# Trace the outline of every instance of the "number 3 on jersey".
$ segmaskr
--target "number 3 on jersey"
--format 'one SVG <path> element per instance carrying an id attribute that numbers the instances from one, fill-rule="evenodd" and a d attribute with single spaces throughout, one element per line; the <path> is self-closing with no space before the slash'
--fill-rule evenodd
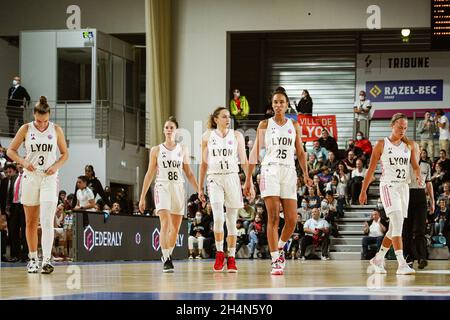
<path id="1" fill-rule="evenodd" d="M 44 165 L 45 159 L 45 157 L 41 155 L 41 157 L 40 155 L 38 161 L 39 159 L 38 164 L 40 166 Z"/>
<path id="2" fill-rule="evenodd" d="M 172 181 L 173 180 L 178 180 L 178 176 L 177 172 L 173 172 L 169 171 L 168 174 L 168 179 Z"/>

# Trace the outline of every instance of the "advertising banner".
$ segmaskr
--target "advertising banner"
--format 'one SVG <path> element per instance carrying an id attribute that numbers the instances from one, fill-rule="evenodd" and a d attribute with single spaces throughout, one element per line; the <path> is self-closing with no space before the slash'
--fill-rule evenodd
<path id="1" fill-rule="evenodd" d="M 74 223 L 73 227 L 75 252 L 75 261 L 103 261 L 126 260 L 159 260 L 161 256 L 160 247 L 160 225 L 158 217 L 110 215 L 107 219 L 102 213 L 88 212 L 74 212 Z M 186 259 L 188 255 L 187 241 L 188 233 L 187 220 L 183 220 L 173 254 L 173 259 Z"/>
<path id="2" fill-rule="evenodd" d="M 322 134 L 323 128 L 326 128 L 332 137 L 333 136 L 337 141 L 338 136 L 336 120 L 336 116 L 334 115 L 311 116 L 307 115 L 298 115 L 297 118 L 299 124 L 302 132 L 302 141 L 306 142 L 318 140 Z"/>

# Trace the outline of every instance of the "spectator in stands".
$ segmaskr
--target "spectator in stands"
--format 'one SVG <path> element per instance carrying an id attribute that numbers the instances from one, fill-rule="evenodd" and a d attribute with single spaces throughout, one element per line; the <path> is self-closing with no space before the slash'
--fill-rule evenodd
<path id="1" fill-rule="evenodd" d="M 322 187 L 325 186 L 326 186 L 326 184 L 330 182 L 332 178 L 332 174 L 330 172 L 329 168 L 326 166 L 325 166 L 321 168 L 321 172 L 316 175 L 319 177 Z"/>
<path id="2" fill-rule="evenodd" d="M 352 151 L 355 157 L 358 158 L 362 156 L 363 154 L 363 152 L 361 148 L 357 147 L 356 146 L 354 139 L 349 139 L 348 142 L 348 146 L 345 152 L 347 158 L 349 152 Z"/>
<path id="3" fill-rule="evenodd" d="M 308 115 L 312 115 L 313 111 L 313 101 L 310 95 L 308 90 L 304 89 L 302 93 L 300 101 L 296 104 L 297 112 L 301 114 Z"/>
<path id="4" fill-rule="evenodd" d="M 450 170 L 450 159 L 449 159 L 446 157 L 447 153 L 444 149 L 441 149 L 439 153 L 439 158 L 436 160 L 435 165 L 438 163 L 440 164 L 442 169 L 446 171 L 444 172 L 449 172 Z"/>
<path id="5" fill-rule="evenodd" d="M 347 157 L 343 162 L 345 165 L 348 171 L 352 172 L 355 168 L 356 170 L 356 162 L 357 158 L 356 158 L 354 153 L 353 151 L 349 151 L 347 155 Z"/>
<path id="6" fill-rule="evenodd" d="M 270 95 L 269 104 L 270 105 L 267 105 L 264 115 L 264 118 L 267 119 L 268 119 L 274 116 L 274 110 L 272 106 L 272 95 Z"/>
<path id="7" fill-rule="evenodd" d="M 317 158 L 315 154 L 313 153 L 309 153 L 308 163 L 307 161 L 309 176 L 312 177 L 318 173 L 321 167 L 320 163 L 317 160 Z"/>
<path id="8" fill-rule="evenodd" d="M 237 120 L 243 120 L 248 118 L 248 115 L 250 111 L 250 108 L 247 100 L 245 96 L 241 96 L 240 91 L 239 89 L 234 89 L 233 92 L 233 97 L 230 102 L 230 112 L 233 117 Z"/>
<path id="9" fill-rule="evenodd" d="M 302 216 L 304 222 L 305 221 L 309 219 L 310 219 L 312 210 L 313 209 L 309 208 L 308 198 L 304 198 L 301 202 L 301 206 L 298 210 L 298 214 Z"/>
<path id="10" fill-rule="evenodd" d="M 372 152 L 372 145 L 369 139 L 366 138 L 361 131 L 358 131 L 356 137 L 355 147 L 359 148 L 361 149 L 363 154 L 360 158 L 362 159 L 364 164 L 368 164 L 367 163 L 370 159 Z"/>
<path id="11" fill-rule="evenodd" d="M 297 222 L 294 231 L 291 237 L 287 251 L 287 258 L 295 259 L 299 250 L 300 246 L 300 242 L 302 238 L 304 235 L 304 231 L 302 219 L 302 215 L 298 213 Z"/>
<path id="12" fill-rule="evenodd" d="M 88 182 L 88 178 L 85 176 L 79 176 L 77 180 L 77 189 L 78 189 L 76 194 L 77 204 L 74 208 L 74 210 L 86 210 L 93 211 L 94 208 L 95 210 L 95 198 L 94 194 L 91 189 L 87 187 Z"/>
<path id="13" fill-rule="evenodd" d="M 337 215 L 337 201 L 334 197 L 332 192 L 327 192 L 325 198 L 322 200 L 321 205 L 320 211 L 321 213 L 321 217 L 327 221 L 329 223 L 330 227 L 330 234 L 334 237 L 339 237 L 338 228 L 336 221 Z"/>
<path id="14" fill-rule="evenodd" d="M 435 193 L 435 194 L 439 194 L 439 192 L 442 188 L 441 186 L 443 185 L 444 181 L 449 181 L 449 173 L 445 170 L 442 169 L 442 165 L 440 163 L 436 163 L 435 166 L 435 171 L 431 178 L 431 181 L 433 185 L 433 189 Z"/>
<path id="15" fill-rule="evenodd" d="M 345 190 L 346 186 L 345 185 L 343 189 L 340 185 L 339 178 L 335 175 L 333 175 L 332 180 L 327 184 L 325 189 L 326 193 L 331 192 L 331 193 L 336 200 L 337 201 L 336 206 L 337 216 L 341 219 L 344 215 L 345 194 Z"/>
<path id="16" fill-rule="evenodd" d="M 379 210 L 373 210 L 370 221 L 364 223 L 364 228 L 363 230 L 365 235 L 362 239 L 362 260 L 368 260 L 373 257 L 368 256 L 369 250 L 370 245 L 376 244 L 376 248 L 374 251 L 375 253 L 378 252 L 388 227 L 388 223 L 383 219 L 382 219 Z"/>
<path id="17" fill-rule="evenodd" d="M 330 170 L 331 173 L 334 173 L 336 170 L 339 163 L 339 161 L 336 157 L 336 155 L 334 152 L 330 151 L 329 151 L 328 155 L 328 159 L 325 163 L 325 167 L 326 165 Z"/>
<path id="18" fill-rule="evenodd" d="M 430 155 L 431 159 L 434 159 L 434 135 L 437 131 L 435 122 L 432 120 L 430 111 L 426 111 L 424 115 L 424 119 L 419 122 L 417 130 L 420 135 L 420 147 L 425 150 L 427 150 L 428 154 Z"/>
<path id="19" fill-rule="evenodd" d="M 439 194 L 438 201 L 441 199 L 445 199 L 447 204 L 449 204 L 450 202 L 450 182 L 444 182 L 442 186 L 443 186 L 443 192 Z"/>
<path id="20" fill-rule="evenodd" d="M 120 204 L 121 212 L 124 214 L 130 214 L 130 206 L 129 202 L 130 202 L 127 197 L 125 191 L 125 189 L 121 188 L 116 192 L 115 201 L 118 202 Z"/>
<path id="21" fill-rule="evenodd" d="M 300 205 L 302 200 L 305 196 L 307 192 L 307 187 L 304 181 L 303 177 L 299 176 L 297 180 L 297 201 L 298 205 Z"/>
<path id="22" fill-rule="evenodd" d="M 5 176 L 3 173 L 4 167 L 5 165 L 8 161 L 6 154 L 6 149 L 2 147 L 1 143 L 0 145 L 0 175 L 0 179 Z"/>
<path id="23" fill-rule="evenodd" d="M 264 219 L 262 215 L 258 213 L 255 217 L 254 221 L 250 224 L 248 233 L 250 242 L 249 243 L 249 249 L 250 253 L 249 258 L 252 259 L 254 258 L 254 254 L 256 247 L 261 253 L 262 246 L 267 245 L 267 241 L 266 230 L 267 226 Z"/>
<path id="24" fill-rule="evenodd" d="M 306 197 L 308 204 L 308 208 L 312 210 L 314 208 L 318 208 L 320 207 L 321 199 L 317 194 L 317 186 L 310 186 L 309 189 L 308 196 Z"/>
<path id="25" fill-rule="evenodd" d="M 188 239 L 189 259 L 194 259 L 194 244 L 198 244 L 198 253 L 195 259 L 202 259 L 203 255 L 203 244 L 206 237 L 206 233 L 208 232 L 209 226 L 207 226 L 202 218 L 203 218 L 202 212 L 199 210 L 196 214 L 195 218 L 192 222 L 190 230 Z"/>
<path id="26" fill-rule="evenodd" d="M 356 100 L 354 104 L 355 121 L 355 125 L 356 131 L 362 131 L 364 134 L 364 136 L 369 136 L 370 120 L 370 110 L 372 106 L 370 100 L 366 98 L 366 94 L 364 90 L 361 90 L 359 94 L 359 99 Z"/>
<path id="27" fill-rule="evenodd" d="M 31 99 L 27 91 L 21 84 L 21 79 L 19 76 L 15 76 L 12 82 L 12 87 L 9 88 L 8 93 L 8 99 L 6 109 L 6 113 L 9 120 L 9 136 L 14 138 L 15 130 L 15 124 L 17 120 L 19 129 L 23 125 L 24 121 L 23 115 L 24 111 Z"/>
<path id="28" fill-rule="evenodd" d="M 339 179 L 339 184 L 340 188 L 344 188 L 344 190 L 348 190 L 347 189 L 348 183 L 350 179 L 350 172 L 349 174 L 347 168 L 344 163 L 345 162 L 340 162 L 338 165 L 337 171 L 333 174 Z M 346 191 L 345 191 L 345 195 L 348 196 Z"/>
<path id="29" fill-rule="evenodd" d="M 105 186 L 104 190 L 105 194 L 105 200 L 104 198 L 105 204 L 111 204 L 116 201 L 115 200 L 111 190 L 110 186 Z"/>
<path id="30" fill-rule="evenodd" d="M 60 204 L 64 204 L 66 199 L 67 194 L 66 191 L 62 190 L 60 192 L 59 190 L 58 199 L 58 205 Z"/>
<path id="31" fill-rule="evenodd" d="M 328 254 L 329 240 L 329 225 L 327 221 L 323 219 L 320 219 L 320 213 L 318 208 L 314 208 L 312 211 L 312 218 L 306 221 L 304 225 L 304 229 L 305 235 L 302 239 L 300 244 L 301 250 L 300 257 L 303 262 L 306 258 L 305 255 L 307 246 L 313 244 L 314 248 L 321 244 L 322 254 L 322 260 L 329 260 Z"/>
<path id="32" fill-rule="evenodd" d="M 54 234 L 53 255 L 56 260 L 60 260 L 64 259 L 65 240 L 64 221 L 65 219 L 64 206 L 61 202 L 57 207 L 54 219 Z"/>
<path id="33" fill-rule="evenodd" d="M 118 202 L 114 202 L 111 209 L 110 214 L 115 215 L 121 214 L 122 212 L 122 210 L 120 204 Z"/>
<path id="34" fill-rule="evenodd" d="M 318 197 L 322 198 L 324 194 L 324 187 L 325 187 L 320 180 L 319 176 L 318 175 L 314 175 L 313 180 L 313 186 L 317 187 L 316 188 L 317 196 L 320 196 Z"/>
<path id="35" fill-rule="evenodd" d="M 439 129 L 439 147 L 441 150 L 445 150 L 446 154 L 450 153 L 449 152 L 449 141 L 450 137 L 449 126 L 449 121 L 444 112 L 442 109 L 440 109 L 436 111 L 436 117 L 435 121 L 436 125 Z M 450 168 L 447 168 L 447 172 L 448 170 Z"/>
<path id="36" fill-rule="evenodd" d="M 238 219 L 242 219 L 243 223 L 245 229 L 248 230 L 249 224 L 254 220 L 255 216 L 255 209 L 251 206 L 249 204 L 249 200 L 246 198 L 243 199 L 244 206 L 238 210 Z"/>
<path id="37" fill-rule="evenodd" d="M 338 152 L 338 146 L 336 141 L 334 137 L 330 136 L 328 131 L 327 129 L 323 127 L 322 130 L 322 137 L 318 139 L 320 146 L 324 148 L 329 152 L 333 152 L 336 155 Z"/>
<path id="38" fill-rule="evenodd" d="M 325 161 L 328 159 L 328 152 L 325 148 L 321 147 L 319 141 L 317 140 L 313 142 L 313 148 L 311 151 L 312 154 L 316 154 L 315 155 L 317 159 L 322 158 L 324 162 Z"/>
<path id="39" fill-rule="evenodd" d="M 444 233 L 449 224 L 449 220 L 450 216 L 448 206 L 448 200 L 444 198 L 440 198 L 438 202 L 438 206 L 436 208 L 435 213 L 434 224 L 435 222 L 434 230 L 435 230 L 434 234 L 440 236 L 442 236 Z"/>
<path id="40" fill-rule="evenodd" d="M 237 233 L 236 236 L 237 236 L 236 243 L 236 255 L 242 246 L 248 244 L 248 238 L 247 233 L 243 225 L 242 220 L 238 219 L 236 222 Z"/>
<path id="41" fill-rule="evenodd" d="M 103 199 L 108 206 L 111 206 L 111 202 L 109 202 L 108 198 L 107 198 L 101 183 L 97 178 L 95 175 L 94 167 L 91 165 L 86 165 L 85 168 L 85 176 L 87 177 L 88 181 L 87 185 L 89 189 L 93 192 L 94 196 L 94 198 L 97 197 L 97 193 Z M 76 186 L 75 190 L 75 194 L 77 194 L 78 187 Z M 72 206 L 76 206 L 76 203 L 73 203 Z"/>
<path id="42" fill-rule="evenodd" d="M 353 204 L 358 204 L 359 199 L 359 195 L 361 191 L 362 183 L 365 177 L 367 170 L 363 165 L 362 160 L 358 159 L 356 162 L 356 169 L 353 170 L 351 174 L 351 179 L 348 184 L 349 189 L 351 193 L 352 203 Z"/>

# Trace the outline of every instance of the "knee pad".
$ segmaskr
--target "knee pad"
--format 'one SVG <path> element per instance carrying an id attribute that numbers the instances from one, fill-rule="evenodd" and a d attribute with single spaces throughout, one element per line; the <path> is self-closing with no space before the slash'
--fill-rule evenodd
<path id="1" fill-rule="evenodd" d="M 237 234 L 237 230 L 236 223 L 237 219 L 238 209 L 233 209 L 235 208 L 229 209 L 227 207 L 226 221 L 228 233 L 228 236 L 236 236 Z"/>
<path id="2" fill-rule="evenodd" d="M 219 203 L 212 203 L 211 205 L 213 213 L 214 226 L 214 230 L 212 230 L 216 233 L 224 233 L 224 228 L 225 216 L 223 208 L 223 204 Z"/>

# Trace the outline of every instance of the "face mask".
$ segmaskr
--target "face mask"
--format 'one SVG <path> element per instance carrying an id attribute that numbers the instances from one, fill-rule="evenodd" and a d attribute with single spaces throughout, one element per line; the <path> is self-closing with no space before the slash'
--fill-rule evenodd
<path id="1" fill-rule="evenodd" d="M 302 202 L 301 207 L 304 209 L 308 208 L 307 207 L 307 203 L 306 202 Z"/>
<path id="2" fill-rule="evenodd" d="M 362 102 L 363 101 L 365 100 L 365 96 L 361 95 L 360 94 L 359 98 Z"/>
<path id="3" fill-rule="evenodd" d="M 240 93 L 234 93 L 234 95 L 237 99 L 238 98 L 240 97 Z"/>
<path id="4" fill-rule="evenodd" d="M 19 83 L 18 82 L 17 80 L 13 80 L 12 82 L 13 86 L 15 86 Z"/>
<path id="5" fill-rule="evenodd" d="M 357 140 L 362 140 L 362 136 L 357 136 Z"/>

